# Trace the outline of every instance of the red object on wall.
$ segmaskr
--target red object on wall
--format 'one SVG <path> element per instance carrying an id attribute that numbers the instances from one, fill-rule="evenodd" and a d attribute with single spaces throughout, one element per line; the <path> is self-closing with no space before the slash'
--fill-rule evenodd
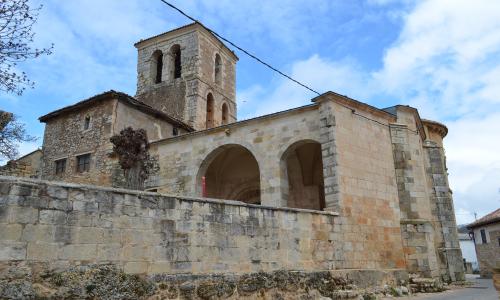
<path id="1" fill-rule="evenodd" d="M 206 197 L 207 196 L 206 189 L 206 179 L 204 175 L 202 178 L 202 197 Z"/>

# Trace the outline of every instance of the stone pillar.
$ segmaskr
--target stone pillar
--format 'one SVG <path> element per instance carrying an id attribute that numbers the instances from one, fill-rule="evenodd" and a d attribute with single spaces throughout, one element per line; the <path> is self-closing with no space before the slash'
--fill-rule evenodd
<path id="1" fill-rule="evenodd" d="M 421 150 L 416 149 L 415 140 L 420 139 L 420 136 L 409 136 L 414 133 L 409 131 L 407 125 L 397 124 L 391 124 L 390 129 L 394 160 L 395 169 L 401 215 L 401 230 L 403 245 L 407 267 L 409 272 L 417 273 L 427 277 L 435 277 L 439 276 L 439 272 L 434 242 L 434 229 L 427 213 L 421 210 L 429 205 L 429 200 L 425 191 L 425 179 L 423 176 L 423 168 L 421 156 L 417 156 L 417 152 Z"/>
<path id="2" fill-rule="evenodd" d="M 437 143 L 430 141 L 426 141 L 424 146 L 427 156 L 427 174 L 431 187 L 430 196 L 435 232 L 436 230 L 436 239 L 435 243 L 437 247 L 442 279 L 446 281 L 456 281 L 465 280 L 465 273 L 461 251 L 459 243 L 452 196 L 448 183 L 447 174 L 445 163 L 444 149 Z"/>
<path id="3" fill-rule="evenodd" d="M 322 153 L 325 196 L 325 210 L 336 211 L 340 211 L 340 196 L 338 170 L 336 170 L 337 164 L 335 140 L 335 119 L 333 102 L 328 101 L 321 101 L 319 110 L 320 118 L 320 140 Z"/>
<path id="4" fill-rule="evenodd" d="M 266 157 L 264 154 L 261 156 L 266 158 L 265 163 L 261 163 L 260 175 L 261 181 L 260 183 L 261 187 L 261 204 L 266 206 L 277 207 L 287 207 L 287 201 L 282 196 L 281 190 L 280 169 L 280 161 L 273 156 Z"/>

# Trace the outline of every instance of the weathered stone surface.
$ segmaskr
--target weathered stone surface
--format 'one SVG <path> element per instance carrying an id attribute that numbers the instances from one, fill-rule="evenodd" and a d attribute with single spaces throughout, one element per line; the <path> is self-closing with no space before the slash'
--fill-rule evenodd
<path id="1" fill-rule="evenodd" d="M 332 269 L 333 243 L 326 231 L 332 229 L 336 213 L 285 208 L 260 207 L 239 202 L 207 199 L 163 196 L 157 194 L 70 184 L 51 183 L 42 181 L 1 177 L 0 183 L 12 186 L 8 190 L 20 190 L 19 186 L 31 186 L 31 190 L 37 190 L 49 200 L 67 202 L 72 205 L 50 209 L 38 207 L 35 201 L 8 205 L 5 214 L 6 223 L 0 228 L 0 260 L 7 261 L 21 260 L 31 262 L 65 263 L 71 265 L 78 265 L 82 263 L 110 262 L 132 274 L 179 273 L 208 274 L 215 272 L 247 273 L 263 270 L 268 271 L 290 268 L 301 270 Z M 121 199 L 122 203 L 114 203 L 115 207 L 129 207 L 126 215 L 122 209 L 109 209 L 98 211 L 99 205 Z M 251 290 L 256 278 L 252 277 L 246 286 Z M 226 288 L 215 286 L 216 291 Z M 1 197 L 17 197 L 9 194 Z M 207 286 L 207 294 L 211 289 Z"/>
<path id="2" fill-rule="evenodd" d="M 90 265 L 66 268 L 55 270 L 42 265 L 31 269 L 22 264 L 12 264 L 7 266 L 2 266 L 0 274 L 0 298 L 5 299 L 195 299 L 290 299 L 359 299 L 359 295 L 366 299 L 374 299 L 378 296 L 391 295 L 391 291 L 398 290 L 403 291 L 406 287 L 397 285 L 391 286 L 387 285 L 383 288 L 385 280 L 393 280 L 389 276 L 380 280 L 373 286 L 368 289 L 360 289 L 352 282 L 344 278 L 350 273 L 320 272 L 308 272 L 285 271 L 251 273 L 243 275 L 220 274 L 204 275 L 193 275 L 181 274 L 177 275 L 159 274 L 147 277 L 127 274 L 110 265 Z M 351 271 L 351 273 L 359 273 L 364 271 Z"/>

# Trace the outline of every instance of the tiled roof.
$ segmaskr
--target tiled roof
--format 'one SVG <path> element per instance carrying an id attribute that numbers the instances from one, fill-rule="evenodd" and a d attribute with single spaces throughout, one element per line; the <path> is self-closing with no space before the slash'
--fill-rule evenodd
<path id="1" fill-rule="evenodd" d="M 493 223 L 500 222 L 500 208 L 488 214 L 472 223 L 466 226 L 470 229 L 483 225 L 485 225 Z"/>
<path id="2" fill-rule="evenodd" d="M 110 90 L 81 101 L 73 105 L 67 106 L 47 114 L 38 118 L 42 122 L 46 122 L 53 118 L 88 106 L 98 102 L 112 99 L 116 99 L 135 108 L 136 109 L 145 113 L 166 121 L 188 131 L 193 131 L 194 129 L 189 125 L 175 118 L 144 103 L 125 93 Z"/>

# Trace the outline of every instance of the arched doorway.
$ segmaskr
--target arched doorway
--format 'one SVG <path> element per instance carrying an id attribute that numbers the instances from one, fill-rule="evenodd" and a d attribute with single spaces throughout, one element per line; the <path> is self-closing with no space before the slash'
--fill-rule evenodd
<path id="1" fill-rule="evenodd" d="M 258 164 L 251 152 L 241 145 L 232 144 L 222 146 L 211 152 L 203 162 L 198 173 L 197 182 L 199 194 L 211 198 L 235 200 L 255 204 L 260 204 L 260 173 Z M 203 195 L 203 186 L 202 188 L 203 177 L 205 182 L 205 195 Z"/>
<path id="2" fill-rule="evenodd" d="M 318 142 L 310 140 L 295 142 L 285 151 L 281 159 L 283 195 L 284 199 L 287 199 L 287 206 L 289 207 L 320 210 L 324 210 L 325 204 L 323 170 L 321 146 Z"/>

